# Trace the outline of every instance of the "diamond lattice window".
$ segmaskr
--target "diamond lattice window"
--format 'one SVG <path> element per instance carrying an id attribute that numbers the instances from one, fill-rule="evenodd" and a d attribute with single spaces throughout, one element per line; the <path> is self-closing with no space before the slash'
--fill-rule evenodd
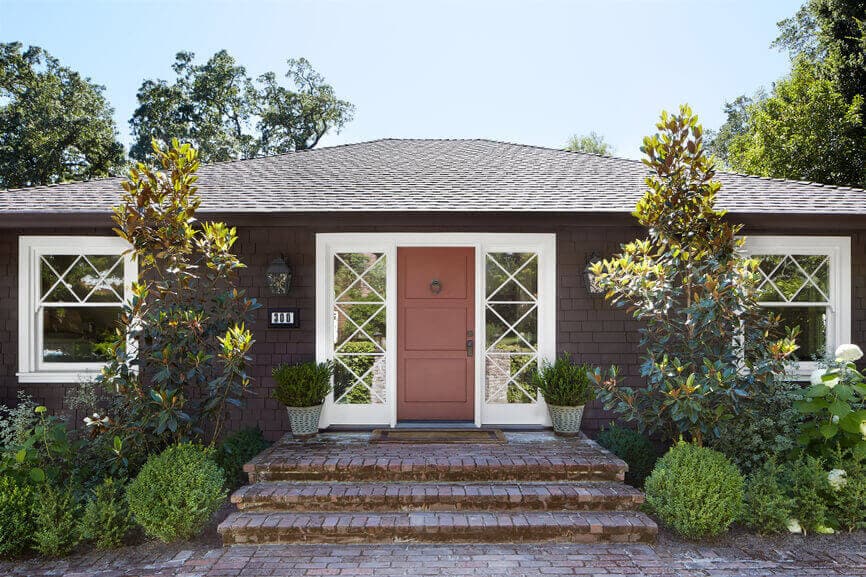
<path id="1" fill-rule="evenodd" d="M 113 341 L 124 299 L 124 257 L 116 254 L 108 255 L 69 255 L 47 254 L 39 257 L 39 297 L 36 316 L 39 320 L 39 358 L 42 363 L 96 363 L 106 360 L 109 350 L 109 345 Z"/>
<path id="2" fill-rule="evenodd" d="M 339 253 L 334 255 L 333 266 L 333 295 L 334 349 L 333 358 L 335 363 L 334 380 L 334 397 L 337 404 L 378 404 L 386 402 L 386 282 L 387 270 L 385 253 L 366 253 Z"/>
<path id="3" fill-rule="evenodd" d="M 488 403 L 533 403 L 537 401 L 537 392 L 531 384 L 531 375 L 538 362 L 538 255 L 534 252 L 499 252 L 485 254 L 485 314 L 486 338 L 484 351 L 486 399 Z"/>
<path id="4" fill-rule="evenodd" d="M 799 348 L 796 354 L 799 360 L 809 360 L 814 356 L 822 353 L 828 344 L 828 320 L 832 310 L 832 304 L 830 288 L 830 256 L 824 255 L 771 254 L 751 255 L 759 261 L 759 270 L 760 278 L 758 299 L 761 305 L 771 309 L 781 316 L 783 325 L 789 327 L 799 326 L 801 332 L 798 341 Z"/>

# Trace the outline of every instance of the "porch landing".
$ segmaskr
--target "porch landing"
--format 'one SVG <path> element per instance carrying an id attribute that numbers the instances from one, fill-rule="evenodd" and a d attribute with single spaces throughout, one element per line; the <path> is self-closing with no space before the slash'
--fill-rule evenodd
<path id="1" fill-rule="evenodd" d="M 238 509 L 218 527 L 225 543 L 351 542 L 386 542 L 398 540 L 500 542 L 524 541 L 619 542 L 653 542 L 658 530 L 653 520 L 637 510 L 644 500 L 642 492 L 622 483 L 627 464 L 586 437 L 564 439 L 545 432 L 505 432 L 507 444 L 369 444 L 369 433 L 324 433 L 309 441 L 297 441 L 289 435 L 245 465 L 251 483 L 235 492 L 231 499 Z"/>

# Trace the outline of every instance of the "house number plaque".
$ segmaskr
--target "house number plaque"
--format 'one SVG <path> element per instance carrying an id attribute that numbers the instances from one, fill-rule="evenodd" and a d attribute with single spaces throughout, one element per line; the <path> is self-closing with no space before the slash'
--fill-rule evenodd
<path id="1" fill-rule="evenodd" d="M 278 308 L 276 309 L 268 309 L 269 320 L 268 325 L 269 328 L 299 328 L 299 308 Z"/>

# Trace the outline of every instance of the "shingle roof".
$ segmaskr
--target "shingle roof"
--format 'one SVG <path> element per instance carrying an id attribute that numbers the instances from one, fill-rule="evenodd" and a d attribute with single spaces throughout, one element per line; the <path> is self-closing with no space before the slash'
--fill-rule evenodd
<path id="1" fill-rule="evenodd" d="M 453 211 L 630 212 L 645 189 L 646 168 L 640 161 L 486 140 L 409 140 L 387 139 L 201 166 L 199 182 L 203 212 Z M 719 206 L 736 213 L 793 213 L 866 214 L 866 190 L 727 173 L 720 173 Z M 118 200 L 121 178 L 109 178 L 84 182 L 0 191 L 0 213 L 107 213 Z"/>

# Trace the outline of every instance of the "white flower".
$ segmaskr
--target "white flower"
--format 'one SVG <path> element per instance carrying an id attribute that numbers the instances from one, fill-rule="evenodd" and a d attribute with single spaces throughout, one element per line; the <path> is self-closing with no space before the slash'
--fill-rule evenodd
<path id="1" fill-rule="evenodd" d="M 845 470 L 839 469 L 834 469 L 829 472 L 827 476 L 829 485 L 835 490 L 838 491 L 847 484 L 847 474 Z"/>
<path id="2" fill-rule="evenodd" d="M 861 422 L 859 427 L 863 440 L 866 440 L 866 420 L 865 420 Z"/>
<path id="3" fill-rule="evenodd" d="M 102 426 L 107 426 L 109 422 L 109 417 L 102 417 L 97 413 L 93 413 L 92 417 L 85 417 L 83 420 L 87 427 Z"/>
<path id="4" fill-rule="evenodd" d="M 831 423 L 834 424 L 838 424 L 839 420 L 840 420 L 838 415 L 833 415 L 831 418 Z"/>
<path id="5" fill-rule="evenodd" d="M 818 368 L 810 374 L 810 381 L 812 385 L 825 385 L 829 388 L 834 388 L 839 382 L 838 376 L 826 381 L 822 377 L 830 372 L 826 369 L 822 368 Z"/>
<path id="6" fill-rule="evenodd" d="M 792 518 L 787 521 L 787 529 L 792 533 L 802 533 L 802 529 L 800 525 L 798 520 Z"/>
<path id="7" fill-rule="evenodd" d="M 860 347 L 854 344 L 843 344 L 838 347 L 835 352 L 836 360 L 840 362 L 853 362 L 862 358 L 864 354 Z"/>

